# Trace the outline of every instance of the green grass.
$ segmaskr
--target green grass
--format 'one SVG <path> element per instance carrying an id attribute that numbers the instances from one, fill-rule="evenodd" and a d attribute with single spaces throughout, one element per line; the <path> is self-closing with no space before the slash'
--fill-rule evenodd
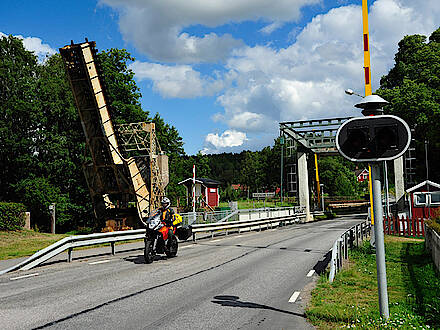
<path id="1" fill-rule="evenodd" d="M 322 329 L 346 328 L 353 327 L 367 329 L 392 329 L 435 328 L 440 327 L 440 276 L 436 271 L 429 255 L 424 248 L 424 241 L 420 240 L 386 236 L 386 258 L 390 319 L 386 321 L 380 319 L 378 300 L 375 254 L 368 242 L 363 246 L 351 252 L 350 261 L 336 277 L 332 284 L 328 283 L 328 276 L 322 276 L 312 293 L 312 297 L 306 312 L 307 316 L 312 323 Z"/>
<path id="2" fill-rule="evenodd" d="M 62 238 L 74 235 L 85 234 L 89 233 L 88 231 L 80 230 L 72 231 L 65 234 L 55 234 L 41 233 L 29 230 L 22 230 L 20 231 L 0 231 L 0 260 L 3 260 L 16 258 L 30 256 L 36 252 L 62 239 Z M 109 246 L 109 243 L 105 243 L 75 248 L 75 250 L 81 250 Z M 115 245 L 120 245 L 128 243 L 140 242 L 144 239 L 133 240 L 116 242 Z"/>
<path id="3" fill-rule="evenodd" d="M 0 231 L 0 260 L 2 260 L 30 256 L 39 250 L 44 248 L 67 236 L 66 234 L 51 234 L 35 232 L 30 230 L 23 230 L 19 231 Z"/>

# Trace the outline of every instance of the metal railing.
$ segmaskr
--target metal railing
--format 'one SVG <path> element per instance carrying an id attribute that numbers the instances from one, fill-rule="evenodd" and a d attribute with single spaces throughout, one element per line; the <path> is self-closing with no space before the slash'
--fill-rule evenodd
<path id="1" fill-rule="evenodd" d="M 189 225 L 221 222 L 230 221 L 246 220 L 246 219 L 266 217 L 267 218 L 274 216 L 277 216 L 277 214 L 282 213 L 286 215 L 290 215 L 302 213 L 306 210 L 304 207 L 297 206 L 293 207 L 284 207 L 270 208 L 248 209 L 218 211 L 212 212 L 197 212 L 181 213 L 183 220 L 183 224 Z"/>
<path id="2" fill-rule="evenodd" d="M 112 256 L 115 254 L 115 243 L 121 241 L 127 241 L 141 239 L 145 237 L 145 229 L 140 229 L 136 230 L 120 231 L 83 235 L 79 235 L 67 237 L 39 251 L 27 259 L 20 263 L 7 269 L 0 271 L 0 275 L 16 270 L 28 270 L 68 250 L 67 261 L 71 263 L 72 257 L 73 249 L 79 247 L 110 243 Z M 240 214 L 246 219 L 224 222 L 203 222 L 192 225 L 193 235 L 195 241 L 195 233 L 210 232 L 212 237 L 214 232 L 226 231 L 226 235 L 229 231 L 240 231 L 249 228 L 249 230 L 267 228 L 294 222 L 298 222 L 304 213 L 294 213 L 300 209 L 288 208 L 279 208 L 263 210 L 259 209 L 255 210 L 244 210 Z M 228 215 L 234 215 L 233 212 Z M 214 217 L 209 219 L 213 221 Z M 236 212 L 237 216 L 240 212 Z"/>
<path id="3" fill-rule="evenodd" d="M 29 258 L 18 264 L 7 269 L 0 271 L 0 275 L 15 270 L 28 270 L 67 250 L 68 254 L 67 260 L 69 263 L 72 259 L 72 253 L 73 249 L 78 247 L 95 245 L 107 243 L 111 244 L 112 255 L 115 255 L 115 243 L 119 241 L 126 241 L 138 239 L 145 237 L 145 229 L 140 229 L 138 230 L 118 231 L 112 232 L 91 234 L 87 235 L 78 235 L 66 237 L 55 243 L 37 252 Z"/>
<path id="4" fill-rule="evenodd" d="M 257 229 L 260 231 L 263 229 L 267 229 L 279 226 L 300 222 L 303 217 L 305 217 L 305 213 L 299 213 L 290 215 L 267 217 L 256 220 L 252 219 L 235 221 L 231 221 L 219 223 L 212 223 L 200 224 L 193 226 L 192 233 L 193 231 L 193 241 L 196 241 L 196 233 L 207 232 L 211 233 L 211 238 L 213 238 L 215 233 L 223 232 L 224 230 L 226 236 L 230 232 L 236 232 L 241 233 L 241 231 L 246 229 L 251 230 Z"/>
<path id="5" fill-rule="evenodd" d="M 331 251 L 332 251 L 330 263 L 330 267 L 329 282 L 332 283 L 336 274 L 342 267 L 343 261 L 348 259 L 348 251 L 355 246 L 362 244 L 363 240 L 369 236 L 371 232 L 371 225 L 367 218 L 366 222 L 363 222 L 353 226 L 342 234 L 334 243 Z"/>

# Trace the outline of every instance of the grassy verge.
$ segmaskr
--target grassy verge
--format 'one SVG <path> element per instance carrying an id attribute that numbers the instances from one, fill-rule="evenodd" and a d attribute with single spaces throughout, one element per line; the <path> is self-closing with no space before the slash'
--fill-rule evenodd
<path id="1" fill-rule="evenodd" d="M 321 329 L 348 328 L 379 329 L 394 329 L 435 328 L 440 327 L 440 276 L 436 272 L 430 256 L 425 250 L 423 240 L 386 236 L 385 242 L 390 319 L 386 321 L 380 319 L 378 301 L 375 254 L 368 242 L 362 247 L 351 252 L 350 261 L 336 277 L 334 282 L 330 284 L 327 276 L 322 276 L 312 293 L 312 297 L 306 313 L 310 321 Z"/>
<path id="2" fill-rule="evenodd" d="M 22 230 L 20 231 L 0 231 L 0 260 L 3 260 L 16 258 L 30 256 L 36 252 L 52 244 L 65 237 L 77 234 L 73 232 L 64 234 L 52 234 L 35 232 L 30 230 Z M 109 243 L 104 243 L 91 246 L 87 246 L 76 248 L 74 250 L 81 250 L 107 246 L 109 246 Z M 116 242 L 116 245 L 118 245 L 143 241 L 143 239 L 139 239 L 137 240 L 133 240 Z"/>
<path id="3" fill-rule="evenodd" d="M 40 233 L 28 230 L 23 230 L 19 231 L 0 231 L 0 260 L 16 258 L 32 255 L 39 250 L 44 248 L 69 235 L 63 234 L 54 234 Z"/>

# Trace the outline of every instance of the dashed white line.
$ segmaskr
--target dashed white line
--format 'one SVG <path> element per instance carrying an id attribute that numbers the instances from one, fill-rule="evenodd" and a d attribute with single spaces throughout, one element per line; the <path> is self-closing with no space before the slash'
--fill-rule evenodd
<path id="1" fill-rule="evenodd" d="M 11 282 L 13 280 L 16 280 L 30 277 L 37 276 L 40 274 L 38 273 L 32 273 L 34 274 L 29 274 L 16 277 L 10 278 Z"/>
<path id="2" fill-rule="evenodd" d="M 100 260 L 102 261 L 98 261 L 89 263 L 89 265 L 93 265 L 98 264 L 110 262 L 112 260 Z"/>
<path id="3" fill-rule="evenodd" d="M 307 275 L 307 277 L 311 277 L 315 272 L 316 271 L 312 269 L 312 271 L 311 269 Z"/>
<path id="4" fill-rule="evenodd" d="M 297 299 L 299 297 L 300 293 L 299 291 L 295 291 L 290 298 L 288 302 L 290 303 L 294 303 Z"/>

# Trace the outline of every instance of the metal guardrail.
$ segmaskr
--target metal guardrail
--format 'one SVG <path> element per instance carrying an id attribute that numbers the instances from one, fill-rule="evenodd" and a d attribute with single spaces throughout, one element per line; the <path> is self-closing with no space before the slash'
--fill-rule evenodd
<path id="1" fill-rule="evenodd" d="M 139 229 L 137 230 L 120 231 L 82 235 L 77 235 L 64 238 L 57 242 L 39 251 L 27 259 L 20 263 L 7 269 L 0 271 L 0 275 L 17 270 L 28 270 L 67 250 L 68 252 L 67 261 L 71 263 L 73 249 L 79 247 L 110 243 L 112 256 L 115 254 L 115 243 L 121 241 L 127 241 L 145 238 L 145 229 Z M 242 229 L 255 227 L 260 229 L 266 227 L 273 227 L 283 223 L 289 223 L 296 222 L 304 214 L 296 213 L 294 208 L 276 208 L 278 209 L 252 210 L 244 210 L 241 215 L 246 215 L 249 219 L 239 221 L 217 222 L 208 222 L 192 225 L 193 233 L 210 232 L 213 237 L 214 231 L 224 231 L 237 230 L 241 231 Z M 283 211 L 285 215 L 280 215 Z M 236 212 L 237 215 L 241 212 Z M 195 241 L 195 234 L 193 238 Z"/>
<path id="2" fill-rule="evenodd" d="M 220 211 L 210 212 L 195 212 L 181 213 L 183 224 L 189 225 L 200 224 L 213 223 L 217 222 L 234 221 L 243 220 L 247 218 L 251 214 L 255 217 L 260 217 L 264 215 L 265 217 L 269 217 L 273 214 L 275 214 L 280 211 L 288 211 L 289 215 L 301 213 L 305 211 L 305 207 L 296 206 L 294 207 L 284 207 L 270 208 L 248 209 L 241 209 L 233 211 L 231 210 Z M 264 214 L 266 213 L 270 214 L 269 216 Z"/>
<path id="3" fill-rule="evenodd" d="M 233 231 L 240 233 L 244 229 L 250 228 L 248 230 L 257 229 L 260 231 L 264 228 L 267 229 L 288 224 L 295 223 L 299 222 L 303 216 L 304 218 L 306 213 L 299 213 L 297 214 L 277 217 L 267 218 L 256 220 L 251 220 L 233 221 L 225 223 L 219 223 L 203 224 L 195 225 L 192 230 L 193 234 L 193 241 L 196 241 L 196 234 L 202 232 L 211 232 L 211 238 L 213 237 L 215 232 L 225 231 L 225 234 L 228 235 L 228 232 Z"/>
<path id="4" fill-rule="evenodd" d="M 348 250 L 354 246 L 358 246 L 362 243 L 364 239 L 370 235 L 371 231 L 371 224 L 369 223 L 367 218 L 366 222 L 363 222 L 352 227 L 343 233 L 334 243 L 331 251 L 332 251 L 330 263 L 330 267 L 329 282 L 332 283 L 336 274 L 342 267 L 343 261 L 348 259 Z"/>

